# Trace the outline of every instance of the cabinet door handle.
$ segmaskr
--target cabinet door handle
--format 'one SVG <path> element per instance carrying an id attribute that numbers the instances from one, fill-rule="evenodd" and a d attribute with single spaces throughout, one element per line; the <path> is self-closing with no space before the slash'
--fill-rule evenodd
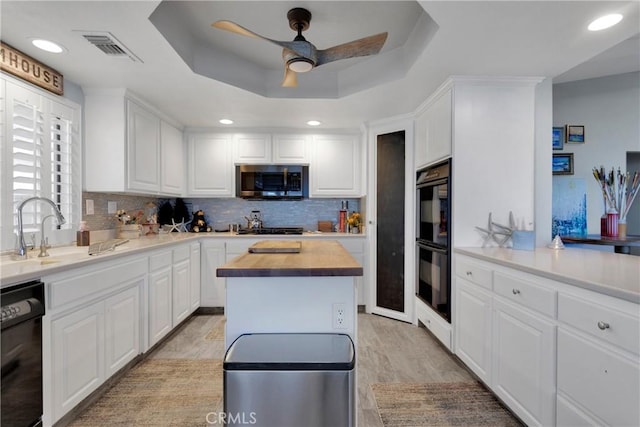
<path id="1" fill-rule="evenodd" d="M 598 328 L 602 330 L 606 330 L 606 329 L 610 328 L 610 325 L 607 323 L 603 321 L 599 321 L 597 324 Z"/>
<path id="2" fill-rule="evenodd" d="M 520 290 L 516 289 L 513 289 L 512 292 L 515 296 L 516 295 L 520 294 Z"/>
<path id="3" fill-rule="evenodd" d="M 471 271 L 467 271 L 466 274 L 468 276 L 472 276 L 472 272 Z"/>

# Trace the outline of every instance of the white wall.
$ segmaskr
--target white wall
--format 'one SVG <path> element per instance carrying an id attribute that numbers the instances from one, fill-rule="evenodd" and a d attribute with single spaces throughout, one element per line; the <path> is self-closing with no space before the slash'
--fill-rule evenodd
<path id="1" fill-rule="evenodd" d="M 568 124 L 585 126 L 585 144 L 565 144 L 563 150 L 554 153 L 574 153 L 574 177 L 581 177 L 585 179 L 587 195 L 587 226 L 589 234 L 600 234 L 600 218 L 603 212 L 603 205 L 601 191 L 592 174 L 593 167 L 603 166 L 609 171 L 612 167 L 626 169 L 628 151 L 640 151 L 640 72 L 624 74 L 553 85 L 553 126 L 563 126 Z M 629 230 L 629 234 L 638 233 L 640 230 Z M 561 175 L 553 179 L 563 179 Z"/>
<path id="2" fill-rule="evenodd" d="M 552 126 L 552 84 L 551 79 L 547 78 L 536 86 L 535 95 L 535 148 L 534 152 L 535 176 L 535 216 L 536 246 L 545 246 L 549 243 L 552 226 L 552 195 L 550 190 L 552 186 L 552 166 L 549 160 L 552 150 L 549 130 Z"/>

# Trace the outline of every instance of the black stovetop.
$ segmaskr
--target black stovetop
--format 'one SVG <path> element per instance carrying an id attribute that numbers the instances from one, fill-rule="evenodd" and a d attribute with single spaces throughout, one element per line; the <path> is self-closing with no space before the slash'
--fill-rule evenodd
<path id="1" fill-rule="evenodd" d="M 251 229 L 240 229 L 237 234 L 264 235 L 299 235 L 303 234 L 303 227 L 261 227 L 263 228 Z"/>

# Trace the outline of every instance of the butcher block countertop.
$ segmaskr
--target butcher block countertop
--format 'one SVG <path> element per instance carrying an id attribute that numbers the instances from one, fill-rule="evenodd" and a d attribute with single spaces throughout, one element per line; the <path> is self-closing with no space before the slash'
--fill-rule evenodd
<path id="1" fill-rule="evenodd" d="M 363 276 L 363 268 L 338 241 L 330 240 L 317 241 L 313 240 L 301 240 L 300 253 L 246 253 L 233 259 L 217 269 L 217 277 L 281 277 L 304 276 Z M 261 247 L 268 246 L 268 239 L 262 243 Z"/>

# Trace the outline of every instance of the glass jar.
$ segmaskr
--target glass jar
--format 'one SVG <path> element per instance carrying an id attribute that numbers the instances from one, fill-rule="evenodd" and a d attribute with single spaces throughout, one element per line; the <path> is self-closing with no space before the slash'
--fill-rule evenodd
<path id="1" fill-rule="evenodd" d="M 626 239 L 627 227 L 626 218 L 624 219 L 619 219 L 618 222 L 618 239 L 622 240 Z"/>

